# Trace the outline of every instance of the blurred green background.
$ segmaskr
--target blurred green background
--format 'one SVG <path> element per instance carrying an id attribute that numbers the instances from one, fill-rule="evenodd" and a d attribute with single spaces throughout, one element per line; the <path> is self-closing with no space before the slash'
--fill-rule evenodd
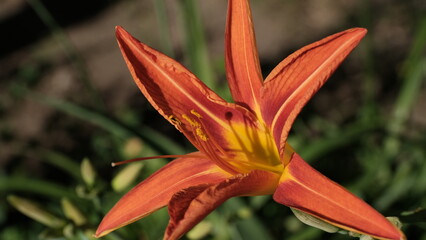
<path id="1" fill-rule="evenodd" d="M 142 41 L 180 61 L 226 99 L 230 99 L 226 84 L 223 55 L 226 0 L 95 0 L 91 1 L 17 0 L 2 0 L 0 11 L 0 236 L 0 240 L 39 239 L 89 239 L 102 217 L 125 192 L 168 161 L 161 159 L 112 168 L 109 163 L 137 157 L 161 154 L 182 154 L 193 150 L 189 143 L 148 104 L 133 82 L 121 56 L 114 37 L 114 27 L 119 24 Z M 302 156 L 317 169 L 361 197 L 386 216 L 398 216 L 404 225 L 403 230 L 409 239 L 426 239 L 426 135 L 426 2 L 422 0 L 356 0 L 340 1 L 251 0 L 262 70 L 265 76 L 286 56 L 301 47 L 329 35 L 355 26 L 368 28 L 368 35 L 304 109 L 294 125 L 289 141 Z M 296 219 L 289 209 L 267 197 L 233 198 L 216 210 L 184 238 L 197 239 L 289 239 L 293 240 L 324 239 L 351 239 L 348 235 L 326 233 L 305 225 Z M 163 210 L 109 235 L 104 239 L 161 239 L 168 220 L 167 211 Z"/>

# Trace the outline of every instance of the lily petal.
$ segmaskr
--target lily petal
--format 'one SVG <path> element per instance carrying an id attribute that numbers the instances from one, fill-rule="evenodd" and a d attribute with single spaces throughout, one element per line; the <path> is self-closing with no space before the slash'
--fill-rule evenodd
<path id="1" fill-rule="evenodd" d="M 289 163 L 286 167 L 280 180 L 279 185 L 273 197 L 275 201 L 282 204 L 299 210 L 312 215 L 322 220 L 339 227 L 347 230 L 372 236 L 379 239 L 384 239 L 401 240 L 405 238 L 402 232 L 394 226 L 385 218 L 362 200 L 349 192 L 341 186 L 327 178 L 323 175 L 311 167 L 296 153 L 294 153 Z"/>
<path id="2" fill-rule="evenodd" d="M 257 125 L 254 114 L 242 106 L 226 102 L 210 89 L 188 70 L 183 66 L 174 60 L 140 42 L 123 29 L 117 26 L 116 31 L 117 39 L 125 60 L 134 79 L 141 91 L 158 112 L 184 134 L 193 145 L 205 153 L 213 151 L 208 149 L 215 144 L 222 148 L 229 148 L 226 135 L 233 131 L 233 123 L 237 123 L 254 126 Z M 234 171 L 231 167 L 222 162 L 217 161 L 216 164 L 230 172 Z"/>
<path id="3" fill-rule="evenodd" d="M 101 237 L 116 229 L 140 219 L 157 210 L 167 205 L 167 204 L 175 193 L 186 188 L 204 183 L 216 184 L 231 176 L 218 167 L 211 161 L 201 153 L 196 153 L 188 154 L 184 157 L 176 159 L 171 162 L 156 172 L 148 178 L 136 186 L 119 200 L 104 218 L 100 224 L 96 232 L 96 237 Z"/>
<path id="4" fill-rule="evenodd" d="M 250 6 L 248 0 L 229 0 L 225 36 L 225 55 L 227 78 L 231 93 L 235 102 L 248 108 L 256 112 L 260 113 L 259 105 L 260 91 L 263 79 L 261 73 L 259 60 L 252 20 Z"/>
<path id="5" fill-rule="evenodd" d="M 169 204 L 169 209 L 170 221 L 165 234 L 164 239 L 170 240 L 177 239 L 187 232 L 221 204 L 229 198 L 237 196 L 249 196 L 271 194 L 275 189 L 277 185 L 279 177 L 278 175 L 270 172 L 259 170 L 255 170 L 247 174 L 240 174 L 217 184 L 205 184 L 185 189 L 175 194 Z"/>
<path id="6" fill-rule="evenodd" d="M 319 41 L 304 47 L 292 54 L 281 62 L 269 75 L 265 80 L 261 95 L 261 101 L 262 116 L 269 127 L 282 155 L 289 131 L 296 117 L 306 103 L 317 91 L 324 83 L 351 51 L 356 47 L 367 31 L 361 28 L 354 28 L 330 36 Z"/>

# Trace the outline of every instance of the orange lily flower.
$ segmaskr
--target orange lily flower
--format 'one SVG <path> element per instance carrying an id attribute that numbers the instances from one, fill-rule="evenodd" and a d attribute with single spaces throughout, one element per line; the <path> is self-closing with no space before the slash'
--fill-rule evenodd
<path id="1" fill-rule="evenodd" d="M 272 194 L 275 201 L 313 216 L 338 227 L 354 232 L 369 235 L 379 239 L 405 240 L 404 234 L 379 213 L 363 201 L 309 166 L 292 148 L 286 141 L 290 129 L 296 117 L 306 103 L 325 82 L 338 66 L 357 45 L 366 33 L 366 29 L 354 28 L 333 35 L 300 49 L 281 62 L 263 82 L 261 73 L 250 9 L 249 0 L 229 0 L 226 27 L 226 71 L 230 89 L 235 103 L 228 103 L 205 85 L 181 64 L 140 42 L 120 27 L 116 28 L 116 36 L 125 60 L 136 83 L 142 92 L 159 113 L 184 134 L 199 151 L 181 156 L 169 163 L 128 192 L 106 215 L 99 226 L 95 236 L 101 237 L 116 229 L 142 218 L 163 207 L 168 205 L 170 220 L 163 239 L 177 239 L 187 232 L 218 206 L 231 197 Z"/>

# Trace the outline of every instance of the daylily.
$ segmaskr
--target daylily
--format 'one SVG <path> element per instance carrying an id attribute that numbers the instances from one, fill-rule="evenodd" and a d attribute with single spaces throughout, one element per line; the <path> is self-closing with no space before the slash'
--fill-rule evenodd
<path id="1" fill-rule="evenodd" d="M 170 220 L 163 239 L 177 239 L 187 232 L 218 206 L 231 197 L 272 194 L 275 201 L 313 216 L 332 225 L 354 232 L 372 236 L 379 239 L 405 239 L 404 234 L 379 213 L 363 201 L 309 166 L 293 149 L 287 142 L 288 133 L 296 117 L 306 103 L 357 45 L 366 33 L 366 29 L 354 28 L 330 36 L 302 48 L 285 59 L 263 80 L 260 68 L 251 15 L 249 0 L 229 0 L 226 27 L 226 73 L 234 103 L 227 102 L 210 89 L 181 64 L 140 42 L 120 27 L 116 27 L 116 36 L 125 60 L 136 83 L 144 95 L 159 113 L 185 135 L 199 151 L 180 156 L 169 163 L 128 192 L 105 216 L 96 233 L 97 238 L 103 236 L 116 229 L 142 218 L 163 207 L 168 205 Z"/>

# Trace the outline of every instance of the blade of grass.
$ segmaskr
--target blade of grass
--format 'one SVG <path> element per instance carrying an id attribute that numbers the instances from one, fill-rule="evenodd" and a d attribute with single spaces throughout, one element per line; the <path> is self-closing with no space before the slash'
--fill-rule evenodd
<path id="1" fill-rule="evenodd" d="M 60 198 L 65 197 L 72 198 L 70 199 L 74 199 L 77 197 L 73 194 L 73 190 L 69 190 L 60 185 L 47 181 L 17 176 L 12 177 L 0 177 L 0 192 L 11 192 L 15 193 L 19 191 L 30 193 L 34 193 L 47 196 Z"/>
<path id="2" fill-rule="evenodd" d="M 40 159 L 45 162 L 50 164 L 66 172 L 77 180 L 81 180 L 80 169 L 80 167 L 78 163 L 66 156 L 57 152 L 56 152 L 49 150 L 42 150 L 40 153 Z"/>
<path id="3" fill-rule="evenodd" d="M 291 240 L 306 240 L 317 239 L 321 239 L 320 237 L 323 232 L 323 231 L 320 230 L 315 228 L 306 226 L 303 230 L 293 234 L 286 239 Z"/>
<path id="4" fill-rule="evenodd" d="M 234 227 L 236 232 L 242 239 L 246 239 L 250 240 L 259 239 L 270 240 L 272 238 L 263 224 L 253 212 L 251 208 L 244 202 L 242 198 L 232 198 L 227 200 L 221 208 L 224 212 L 221 212 L 221 217 L 228 217 L 232 227 Z"/>
<path id="5" fill-rule="evenodd" d="M 103 101 L 94 87 L 90 79 L 88 71 L 84 60 L 67 35 L 61 27 L 56 21 L 40 0 L 27 0 L 28 3 L 33 9 L 39 17 L 48 28 L 53 36 L 56 40 L 62 47 L 65 53 L 73 65 L 75 69 L 78 74 L 78 78 L 82 83 L 91 99 L 97 108 L 104 109 Z"/>
<path id="6" fill-rule="evenodd" d="M 164 154 L 184 154 L 185 152 L 183 148 L 151 128 L 143 127 L 139 132 L 121 122 L 104 114 L 78 105 L 71 102 L 42 95 L 34 93 L 31 94 L 31 96 L 36 100 L 40 102 L 70 115 L 84 120 L 104 129 L 117 137 L 128 139 L 127 138 L 134 136 L 140 137 L 144 142 L 152 146 L 157 151 Z"/>
<path id="7" fill-rule="evenodd" d="M 374 205 L 378 210 L 382 210 L 387 209 L 396 201 L 409 194 L 410 190 L 416 183 L 416 176 L 412 174 L 414 170 L 410 162 L 401 162 L 395 172 L 389 184 L 390 187 L 385 190 L 382 194 L 375 199 Z"/>
<path id="8" fill-rule="evenodd" d="M 404 64 L 404 67 L 401 75 L 402 81 L 402 86 L 394 106 L 394 109 L 392 117 L 389 122 L 387 128 L 389 136 L 385 141 L 384 149 L 389 156 L 393 156 L 398 152 L 399 144 L 398 135 L 404 131 L 405 124 L 408 119 L 417 98 L 421 89 L 421 84 L 425 81 L 426 69 L 426 58 L 424 54 L 426 47 L 426 17 L 424 17 L 419 26 L 416 32 L 416 35 L 410 52 Z"/>
<path id="9" fill-rule="evenodd" d="M 199 14 L 198 7 L 197 5 L 198 1 L 190 0 L 183 0 L 179 1 L 181 8 L 181 16 L 183 20 L 185 32 L 185 44 L 186 52 L 189 53 L 189 58 L 190 68 L 195 74 L 199 78 L 207 85 L 212 89 L 216 89 L 215 79 L 211 65 L 208 55 L 208 51 L 206 46 L 206 42 L 203 30 L 202 20 Z"/>
<path id="10" fill-rule="evenodd" d="M 363 104 L 359 111 L 361 118 L 365 121 L 369 121 L 377 115 L 378 106 L 375 100 L 377 91 L 377 79 L 376 65 L 374 55 L 372 39 L 371 35 L 367 34 L 360 45 L 361 51 L 363 51 L 362 58 L 362 71 L 363 69 L 362 84 Z M 370 28 L 372 20 L 372 8 L 370 0 L 362 0 L 360 6 L 361 8 L 359 12 L 360 13 L 359 18 L 360 25 L 368 29 Z"/>
<path id="11" fill-rule="evenodd" d="M 420 208 L 413 211 L 411 211 L 403 212 L 399 218 L 405 223 L 419 223 L 421 222 L 426 223 L 426 209 L 422 208 Z"/>
<path id="12" fill-rule="evenodd" d="M 162 50 L 162 52 L 169 56 L 169 57 L 174 58 L 174 54 L 172 45 L 171 40 L 169 24 L 169 21 L 167 15 L 167 9 L 164 0 L 152 0 L 158 23 L 159 26 L 158 29 L 160 37 L 160 41 Z"/>
<path id="13" fill-rule="evenodd" d="M 324 156 L 333 151 L 349 144 L 354 141 L 359 140 L 361 136 L 368 132 L 378 128 L 380 126 L 380 122 L 378 119 L 375 121 L 360 121 L 349 124 L 341 128 L 338 134 L 328 137 L 321 138 L 309 143 L 304 147 L 300 149 L 300 153 L 302 157 L 311 163 L 316 160 Z"/>
<path id="14" fill-rule="evenodd" d="M 258 218 L 254 217 L 250 217 L 248 218 L 239 220 L 236 222 L 236 226 L 243 239 L 250 240 L 256 240 L 260 239 L 265 240 L 271 240 L 273 239 L 268 232 L 267 228 L 265 226 Z"/>

